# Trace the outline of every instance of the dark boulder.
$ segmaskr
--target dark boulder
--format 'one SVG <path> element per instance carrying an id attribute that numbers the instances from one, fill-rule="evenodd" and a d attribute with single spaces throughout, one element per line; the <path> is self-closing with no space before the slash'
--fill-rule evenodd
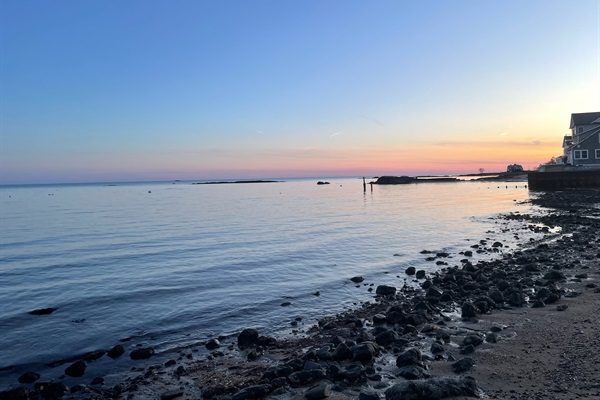
<path id="1" fill-rule="evenodd" d="M 507 301 L 509 305 L 516 307 L 522 307 L 526 302 L 525 296 L 523 293 L 517 292 L 512 292 L 508 297 Z"/>
<path id="2" fill-rule="evenodd" d="M 313 369 L 309 370 L 306 370 L 295 372 L 289 375 L 288 379 L 291 385 L 295 387 L 301 386 L 322 380 L 326 377 L 326 372 L 322 369 Z"/>
<path id="3" fill-rule="evenodd" d="M 417 349 L 411 348 L 398 356 L 396 360 L 396 365 L 399 367 L 414 365 L 422 365 L 421 360 L 422 362 L 422 357 L 421 352 Z"/>
<path id="4" fill-rule="evenodd" d="M 364 278 L 361 276 L 357 276 L 350 279 L 350 280 L 355 283 L 360 283 L 364 281 Z"/>
<path id="5" fill-rule="evenodd" d="M 239 391 L 232 396 L 231 400 L 237 400 L 256 399 L 261 398 L 269 394 L 272 388 L 271 385 L 265 384 L 256 385 L 247 387 Z"/>
<path id="6" fill-rule="evenodd" d="M 430 376 L 423 368 L 415 365 L 411 365 L 409 366 L 401 367 L 397 375 L 405 379 L 409 380 L 413 380 L 427 378 Z"/>
<path id="7" fill-rule="evenodd" d="M 255 344 L 258 339 L 259 335 L 256 330 L 251 328 L 244 329 L 239 335 L 237 339 L 239 348 L 242 349 L 249 347 Z"/>
<path id="8" fill-rule="evenodd" d="M 40 375 L 34 372 L 29 371 L 24 373 L 18 378 L 18 382 L 22 384 L 27 384 L 32 383 L 36 381 L 40 378 Z"/>
<path id="9" fill-rule="evenodd" d="M 426 273 L 425 270 L 420 270 L 416 271 L 416 278 L 419 279 L 424 279 L 426 277 Z"/>
<path id="10" fill-rule="evenodd" d="M 434 354 L 441 353 L 445 351 L 445 349 L 443 345 L 441 343 L 437 342 L 433 342 L 430 349 L 431 353 Z"/>
<path id="11" fill-rule="evenodd" d="M 326 398 L 331 394 L 331 385 L 323 383 L 312 387 L 305 393 L 305 398 L 309 400 L 318 400 Z"/>
<path id="12" fill-rule="evenodd" d="M 149 359 L 154 353 L 154 349 L 149 347 L 143 348 L 145 347 L 141 347 L 134 350 L 130 353 L 130 358 L 133 360 L 140 360 Z"/>
<path id="13" fill-rule="evenodd" d="M 381 346 L 386 346 L 391 344 L 400 339 L 399 335 L 394 331 L 392 330 L 387 330 L 377 335 L 375 339 L 376 339 L 377 344 Z"/>
<path id="14" fill-rule="evenodd" d="M 365 368 L 360 364 L 355 363 L 345 367 L 341 368 L 337 373 L 337 379 L 342 380 L 347 380 L 353 382 L 357 380 L 365 374 Z"/>
<path id="15" fill-rule="evenodd" d="M 376 289 L 376 294 L 380 296 L 391 296 L 395 295 L 396 291 L 396 288 L 392 286 L 384 285 L 378 285 Z"/>
<path id="16" fill-rule="evenodd" d="M 483 339 L 478 335 L 473 334 L 466 336 L 463 340 L 463 345 L 466 346 L 470 345 L 477 346 L 483 343 Z"/>
<path id="17" fill-rule="evenodd" d="M 116 345 L 110 349 L 107 353 L 108 357 L 112 358 L 113 359 L 119 358 L 123 353 L 124 355 L 125 350 L 124 346 L 120 345 Z"/>
<path id="18" fill-rule="evenodd" d="M 351 347 L 352 355 L 352 361 L 359 361 L 363 363 L 367 363 L 373 360 L 377 356 L 379 352 L 379 348 L 377 344 L 372 342 L 364 342 Z"/>
<path id="19" fill-rule="evenodd" d="M 65 374 L 72 377 L 80 377 L 84 375 L 86 368 L 86 364 L 82 361 L 77 361 L 66 368 L 64 371 Z"/>
<path id="20" fill-rule="evenodd" d="M 405 271 L 406 274 L 409 275 L 415 275 L 416 271 L 416 268 L 412 266 L 410 267 L 408 267 Z"/>
<path id="21" fill-rule="evenodd" d="M 499 337 L 497 333 L 493 332 L 488 332 L 486 335 L 486 339 L 485 337 L 486 342 L 491 343 L 497 343 Z"/>
<path id="22" fill-rule="evenodd" d="M 209 339 L 211 340 L 207 341 L 205 345 L 206 349 L 211 350 L 211 351 L 216 349 L 220 347 L 220 343 L 218 339 Z"/>
<path id="23" fill-rule="evenodd" d="M 448 377 L 434 377 L 434 378 L 401 382 L 394 385 L 385 391 L 385 396 L 386 400 L 435 400 L 458 396 L 469 396 L 473 397 L 477 396 L 478 390 L 476 382 L 472 377 L 462 377 L 458 378 Z"/>
<path id="24" fill-rule="evenodd" d="M 335 349 L 331 355 L 331 358 L 336 361 L 340 361 L 348 359 L 352 357 L 352 351 L 350 348 L 346 343 L 343 342 L 337 345 Z"/>
<path id="25" fill-rule="evenodd" d="M 461 308 L 461 318 L 466 319 L 477 318 L 480 312 L 479 310 L 473 303 L 469 302 L 464 302 Z"/>
<path id="26" fill-rule="evenodd" d="M 41 395 L 42 399 L 48 400 L 61 399 L 68 391 L 68 387 L 64 383 L 60 382 L 40 382 L 35 384 L 35 388 Z"/>
<path id="27" fill-rule="evenodd" d="M 32 311 L 29 312 L 29 314 L 34 315 L 47 315 L 52 314 L 55 310 L 56 312 L 57 308 L 44 308 L 42 309 L 36 309 Z"/>
<path id="28" fill-rule="evenodd" d="M 491 289 L 488 293 L 488 297 L 492 299 L 496 305 L 502 305 L 504 302 L 504 297 L 502 293 L 498 289 L 494 288 L 495 289 Z"/>
<path id="29" fill-rule="evenodd" d="M 460 373 L 465 372 L 471 369 L 475 363 L 473 359 L 469 357 L 467 357 L 460 360 L 459 360 L 451 365 L 452 370 L 456 373 Z"/>
<path id="30" fill-rule="evenodd" d="M 18 387 L 16 388 L 0 392 L 0 399 L 5 400 L 27 400 L 31 398 L 29 389 L 25 387 Z"/>
<path id="31" fill-rule="evenodd" d="M 547 280 L 555 281 L 562 280 L 566 279 L 565 275 L 561 272 L 556 270 L 551 270 L 545 274 L 543 278 Z"/>

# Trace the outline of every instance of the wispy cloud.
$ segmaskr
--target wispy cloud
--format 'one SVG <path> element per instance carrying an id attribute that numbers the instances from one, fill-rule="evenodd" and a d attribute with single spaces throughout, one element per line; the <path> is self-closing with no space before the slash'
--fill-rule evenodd
<path id="1" fill-rule="evenodd" d="M 366 119 L 377 124 L 381 126 L 387 126 L 384 123 L 379 120 L 376 119 L 365 115 L 359 115 L 359 117 Z"/>
<path id="2" fill-rule="evenodd" d="M 498 135 L 502 137 L 509 135 L 509 132 L 503 132 Z"/>
<path id="3" fill-rule="evenodd" d="M 329 136 L 332 137 L 338 136 L 344 133 L 343 129 L 342 131 L 339 131 L 334 133 Z"/>

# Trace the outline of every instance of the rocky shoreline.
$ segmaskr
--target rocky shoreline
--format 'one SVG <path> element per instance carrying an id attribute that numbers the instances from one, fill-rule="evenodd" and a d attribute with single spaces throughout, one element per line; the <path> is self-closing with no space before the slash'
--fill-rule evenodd
<path id="1" fill-rule="evenodd" d="M 24 373 L 19 379 L 21 386 L 0 393 L 0 399 L 116 398 L 121 399 L 323 399 L 428 399 L 477 397 L 492 398 L 591 398 L 600 394 L 599 356 L 590 350 L 600 344 L 596 331 L 600 322 L 600 290 L 598 283 L 600 267 L 600 190 L 572 190 L 542 194 L 532 203 L 549 209 L 542 215 L 506 214 L 502 219 L 522 222 L 524 228 L 546 232 L 544 239 L 529 243 L 495 260 L 472 263 L 469 258 L 475 251 L 498 251 L 504 244 L 483 239 L 469 250 L 453 255 L 423 250 L 424 256 L 435 262 L 452 264 L 433 274 L 411 268 L 403 272 L 416 284 L 395 287 L 366 282 L 359 276 L 349 277 L 356 285 L 374 291 L 375 299 L 352 310 L 321 320 L 302 335 L 281 338 L 267 337 L 252 329 L 245 329 L 236 336 L 214 338 L 193 348 L 182 349 L 170 359 L 158 361 L 153 349 L 142 346 L 127 350 L 121 343 L 107 353 L 102 352 L 64 365 L 66 377 L 79 378 L 85 375 L 86 366 L 108 357 L 128 357 L 136 362 L 126 377 L 84 377 L 81 381 L 64 379 L 45 382 L 34 372 Z M 572 346 L 574 338 L 558 334 L 575 322 L 581 339 Z M 501 357 L 511 353 L 522 358 Z M 563 343 L 549 343 L 562 337 Z M 556 361 L 556 369 L 547 364 Z M 534 370 L 542 364 L 545 370 Z"/>

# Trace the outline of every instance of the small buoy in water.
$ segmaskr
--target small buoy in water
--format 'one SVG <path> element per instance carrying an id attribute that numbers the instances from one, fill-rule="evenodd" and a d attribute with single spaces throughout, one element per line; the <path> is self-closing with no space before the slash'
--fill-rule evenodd
<path id="1" fill-rule="evenodd" d="M 151 193 L 151 191 L 148 191 L 148 193 Z"/>

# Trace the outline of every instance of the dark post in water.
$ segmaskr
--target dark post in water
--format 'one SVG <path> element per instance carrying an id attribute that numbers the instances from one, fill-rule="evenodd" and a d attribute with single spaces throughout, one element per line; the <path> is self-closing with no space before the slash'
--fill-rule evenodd
<path id="1" fill-rule="evenodd" d="M 366 194 L 366 186 L 365 177 L 363 177 L 363 189 Z"/>

